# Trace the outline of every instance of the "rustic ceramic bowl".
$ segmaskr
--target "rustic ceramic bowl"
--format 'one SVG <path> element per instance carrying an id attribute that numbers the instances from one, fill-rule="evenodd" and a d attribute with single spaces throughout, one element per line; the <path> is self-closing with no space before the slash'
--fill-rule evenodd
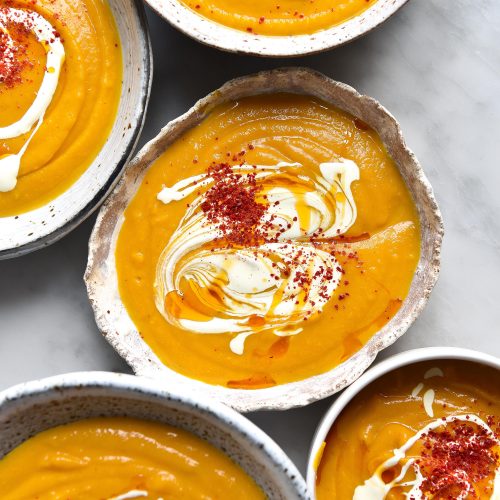
<path id="1" fill-rule="evenodd" d="M 498 369 L 500 378 L 500 359 L 480 352 L 467 349 L 450 347 L 431 347 L 426 348 L 410 350 L 391 357 L 378 364 L 367 372 L 338 397 L 322 419 L 315 433 L 310 451 L 307 472 L 307 482 L 310 494 L 316 499 L 316 469 L 318 462 L 318 455 L 321 451 L 324 443 L 331 428 L 343 410 L 363 389 L 387 373 L 406 366 L 425 361 L 440 360 L 457 360 L 473 362 Z"/>
<path id="2" fill-rule="evenodd" d="M 78 180 L 66 191 L 46 205 L 32 211 L 15 216 L 0 218 L 0 259 L 19 256 L 49 245 L 66 235 L 92 213 L 101 203 L 117 182 L 124 166 L 130 158 L 137 143 L 143 124 L 151 87 L 152 69 L 151 48 L 144 8 L 140 0 L 109 0 L 121 39 L 123 63 L 123 80 L 120 100 L 116 120 L 110 136 L 97 157 Z"/>
<path id="3" fill-rule="evenodd" d="M 154 381 L 127 375 L 103 372 L 83 372 L 52 377 L 19 385 L 0 393 L 0 458 L 30 437 L 49 428 L 87 418 L 102 416 L 124 416 L 157 421 L 182 428 L 209 442 L 221 450 L 244 469 L 259 485 L 271 500 L 307 500 L 308 496 L 304 480 L 290 460 L 272 439 L 247 419 L 228 407 L 200 396 L 195 398 L 183 392 L 167 390 Z"/>
<path id="4" fill-rule="evenodd" d="M 369 97 L 361 95 L 352 88 L 311 70 L 298 68 L 288 68 L 258 74 L 233 80 L 197 103 L 190 111 L 168 124 L 157 137 L 147 144 L 127 167 L 123 177 L 101 211 L 90 240 L 89 258 L 85 281 L 98 326 L 108 341 L 129 364 L 137 374 L 161 379 L 165 383 L 212 396 L 241 411 L 250 411 L 262 409 L 285 409 L 308 404 L 337 392 L 356 380 L 374 360 L 378 352 L 391 344 L 405 332 L 422 310 L 438 277 L 443 229 L 441 216 L 430 185 L 413 153 L 407 148 L 396 120 L 377 102 Z M 367 344 L 348 360 L 328 372 L 303 380 L 269 388 L 253 390 L 233 389 L 211 385 L 180 375 L 163 364 L 141 337 L 120 299 L 115 262 L 115 247 L 123 219 L 123 212 L 139 187 L 149 165 L 186 131 L 199 123 L 219 104 L 245 96 L 271 92 L 291 92 L 316 96 L 358 117 L 371 126 L 379 133 L 390 154 L 397 164 L 418 208 L 421 225 L 421 255 L 408 296 L 394 318 L 371 338 Z"/>
<path id="5" fill-rule="evenodd" d="M 145 0 L 149 5 L 161 16 L 180 31 L 204 44 L 227 51 L 232 52 L 271 57 L 295 57 L 320 52 L 342 45 L 359 37 L 377 27 L 405 4 L 409 0 L 379 0 L 371 7 L 361 14 L 341 24 L 325 30 L 306 35 L 282 36 L 269 36 L 257 35 L 230 28 L 201 16 L 185 6 L 178 0 Z"/>

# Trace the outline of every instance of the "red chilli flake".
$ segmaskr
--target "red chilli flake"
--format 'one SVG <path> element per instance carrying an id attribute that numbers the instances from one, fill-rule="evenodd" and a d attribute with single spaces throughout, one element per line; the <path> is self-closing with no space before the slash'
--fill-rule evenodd
<path id="1" fill-rule="evenodd" d="M 205 193 L 201 208 L 209 222 L 217 226 L 222 234 L 222 239 L 227 246 L 255 247 L 263 243 L 276 243 L 280 241 L 280 237 L 292 224 L 284 226 L 274 216 L 263 218 L 269 207 L 264 194 L 258 199 L 262 187 L 257 184 L 255 168 L 247 173 L 236 173 L 231 165 L 227 163 L 214 164 L 207 169 L 207 175 L 213 179 L 213 186 Z M 281 267 L 273 275 L 274 279 L 289 278 L 292 269 L 296 270 L 291 288 L 302 291 L 300 301 L 314 307 L 315 303 L 310 297 L 311 284 L 313 279 L 322 283 L 318 291 L 319 298 L 329 301 L 328 285 L 334 278 L 334 269 L 322 267 L 312 276 L 307 272 L 296 269 L 300 267 L 309 268 L 309 255 L 300 249 L 283 259 Z M 341 264 L 355 258 L 361 265 L 356 253 L 346 251 L 347 243 L 343 244 L 344 250 L 335 249 L 335 241 L 326 241 L 322 239 L 323 231 L 319 230 L 308 239 L 313 246 L 329 251 Z M 227 157 L 233 157 L 233 161 L 238 161 L 246 153 L 242 151 L 236 155 L 227 152 Z M 282 241 L 282 250 L 290 250 L 294 248 L 288 241 Z M 346 291 L 338 299 L 343 300 L 350 296 Z M 343 268 L 337 267 L 338 272 L 344 273 Z M 254 149 L 251 145 L 247 149 Z M 299 298 L 295 303 L 299 305 Z M 304 320 L 308 319 L 307 314 Z"/>
<path id="2" fill-rule="evenodd" d="M 420 490 L 427 496 L 453 499 L 470 489 L 468 498 L 479 498 L 473 487 L 493 476 L 499 461 L 497 441 L 483 428 L 472 423 L 457 421 L 452 422 L 446 429 L 441 431 L 431 430 L 423 436 L 423 447 L 422 456 L 417 462 L 425 477 Z"/>
<path id="3" fill-rule="evenodd" d="M 209 166 L 208 175 L 214 179 L 214 184 L 206 193 L 201 208 L 210 222 L 217 224 L 229 243 L 241 246 L 252 246 L 262 241 L 262 236 L 258 229 L 258 225 L 267 209 L 267 205 L 256 201 L 257 194 L 262 190 L 257 184 L 255 173 L 241 174 L 235 173 L 230 165 L 225 163 Z"/>
<path id="4" fill-rule="evenodd" d="M 22 72 L 28 67 L 34 66 L 27 58 L 28 40 L 28 36 L 33 24 L 32 22 L 27 26 L 17 23 L 11 14 L 10 8 L 0 8 L 0 14 L 7 20 L 9 32 L 5 32 L 0 29 L 0 83 L 4 84 L 7 88 L 11 88 L 18 84 L 22 83 Z"/>

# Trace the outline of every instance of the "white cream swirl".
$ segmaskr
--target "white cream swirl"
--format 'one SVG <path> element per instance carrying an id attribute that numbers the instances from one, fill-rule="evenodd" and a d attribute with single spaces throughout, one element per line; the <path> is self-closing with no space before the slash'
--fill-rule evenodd
<path id="1" fill-rule="evenodd" d="M 335 257 L 311 241 L 312 236 L 323 242 L 344 233 L 354 224 L 357 214 L 351 190 L 351 183 L 359 179 L 359 169 L 353 161 L 343 159 L 336 162 L 324 163 L 312 174 L 306 175 L 300 164 L 281 163 L 273 166 L 242 165 L 233 167 L 235 173 L 254 173 L 256 180 L 267 197 L 267 209 L 260 223 L 270 229 L 272 241 L 247 248 L 214 245 L 215 241 L 223 239 L 224 235 L 218 225 L 208 221 L 201 207 L 204 195 L 200 193 L 190 205 L 158 261 L 155 286 L 156 307 L 169 323 L 189 331 L 201 334 L 237 333 L 230 343 L 231 350 L 237 354 L 243 354 L 245 339 L 250 335 L 267 330 L 281 337 L 300 333 L 302 321 L 320 313 L 338 286 L 342 271 Z M 199 175 L 182 180 L 173 186 L 163 188 L 157 198 L 165 204 L 182 199 L 196 191 L 209 189 L 214 179 L 207 175 Z"/>
<path id="2" fill-rule="evenodd" d="M 139 498 L 144 497 L 148 497 L 148 492 L 145 490 L 131 490 L 125 493 L 112 497 L 111 497 L 107 500 L 127 500 Z M 156 499 L 159 500 L 163 500 L 160 498 Z"/>
<path id="3" fill-rule="evenodd" d="M 65 59 L 65 50 L 60 38 L 56 33 L 54 28 L 46 19 L 36 12 L 8 7 L 2 7 L 0 11 L 0 29 L 7 37 L 7 51 L 4 57 L 11 62 L 16 52 L 15 42 L 9 33 L 7 27 L 9 23 L 19 24 L 33 33 L 37 40 L 45 49 L 47 53 L 44 77 L 35 99 L 24 115 L 16 122 L 4 127 L 0 127 L 0 139 L 10 139 L 27 133 L 33 128 L 32 132 L 25 144 L 17 154 L 10 154 L 0 157 L 0 192 L 8 192 L 15 188 L 22 158 L 42 122 L 47 109 L 52 101 L 55 92 L 57 88 L 61 69 Z"/>
<path id="4" fill-rule="evenodd" d="M 423 403 L 424 408 L 429 417 L 434 418 L 434 412 L 433 405 L 435 397 L 435 391 L 432 389 L 427 389 L 422 397 Z M 437 367 L 433 367 L 425 372 L 424 376 L 424 380 L 430 379 L 434 377 L 443 377 L 444 375 L 443 371 Z M 424 383 L 421 382 L 414 388 L 411 394 L 413 398 L 417 397 L 425 386 Z"/>

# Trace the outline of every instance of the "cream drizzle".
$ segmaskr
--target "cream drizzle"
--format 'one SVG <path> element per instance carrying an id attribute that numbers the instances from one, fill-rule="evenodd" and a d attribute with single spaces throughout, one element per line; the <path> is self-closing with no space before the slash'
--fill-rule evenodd
<path id="1" fill-rule="evenodd" d="M 336 162 L 322 163 L 319 167 L 319 175 L 308 177 L 300 173 L 301 165 L 296 163 L 281 163 L 271 166 L 240 165 L 232 168 L 236 173 L 255 172 L 257 181 L 264 187 L 269 207 L 263 219 L 275 225 L 278 242 L 245 249 L 222 248 L 211 251 L 205 248 L 207 244 L 224 236 L 217 226 L 207 221 L 200 207 L 204 198 L 201 194 L 192 202 L 158 261 L 155 286 L 156 307 L 169 323 L 197 334 L 237 334 L 230 342 L 230 348 L 234 354 L 243 354 L 245 341 L 248 336 L 267 329 L 279 337 L 299 334 L 303 328 L 298 325 L 307 317 L 320 313 L 335 291 L 341 276 L 339 264 L 331 254 L 312 245 L 308 240 L 320 228 L 325 239 L 343 234 L 355 223 L 357 213 L 351 190 L 351 183 L 359 179 L 359 167 L 350 160 L 342 159 Z M 224 310 L 218 315 L 206 320 L 179 319 L 164 306 L 167 295 L 179 291 L 182 278 L 192 280 L 202 287 L 213 287 L 221 298 Z M 209 188 L 214 179 L 206 175 L 198 175 L 180 181 L 171 187 L 164 187 L 156 198 L 166 204 L 180 200 L 202 188 Z M 283 177 L 307 188 L 301 200 L 308 208 L 309 220 L 302 220 L 298 208 L 299 200 L 293 190 L 269 182 Z M 300 274 L 308 276 L 310 300 L 302 306 L 296 306 L 301 291 L 293 280 Z M 276 279 L 277 273 L 289 266 L 298 251 L 302 252 L 302 262 L 291 267 L 290 276 Z M 261 327 L 249 326 L 249 319 L 256 316 L 265 317 L 266 321 Z M 323 280 L 322 269 L 332 269 L 332 280 Z M 278 233 L 280 228 L 288 228 L 284 233 Z"/>
<path id="2" fill-rule="evenodd" d="M 424 379 L 426 380 L 430 378 L 437 377 L 444 377 L 444 374 L 442 370 L 438 367 L 433 367 L 426 371 L 424 375 Z"/>
<path id="3" fill-rule="evenodd" d="M 111 497 L 107 500 L 126 500 L 138 498 L 142 497 L 146 497 L 148 496 L 148 492 L 144 490 L 131 490 L 123 494 L 118 495 L 118 496 Z M 156 500 L 160 500 L 162 499 L 158 499 Z"/>
<path id="4" fill-rule="evenodd" d="M 353 500 L 384 500 L 389 492 L 396 487 L 406 487 L 411 486 L 411 490 L 404 495 L 415 500 L 425 500 L 420 487 L 425 479 L 415 458 L 408 459 L 403 466 L 400 474 L 390 482 L 385 483 L 382 478 L 383 472 L 394 467 L 406 457 L 406 453 L 429 431 L 446 425 L 454 421 L 472 422 L 486 431 L 491 438 L 495 440 L 499 446 L 500 442 L 496 437 L 491 428 L 480 418 L 473 414 L 467 414 L 463 415 L 453 415 L 435 420 L 427 425 L 415 434 L 400 448 L 393 450 L 393 456 L 388 459 L 378 467 L 375 473 L 362 485 L 356 488 L 353 496 Z M 498 500 L 500 497 L 500 465 L 498 465 L 495 473 L 494 488 L 491 499 Z M 470 487 L 464 479 L 464 481 L 467 487 L 456 500 L 465 500 L 470 492 Z M 413 468 L 416 478 L 410 481 L 404 481 L 405 476 L 411 467 Z"/>
<path id="5" fill-rule="evenodd" d="M 432 418 L 434 417 L 433 405 L 435 397 L 435 391 L 432 389 L 427 389 L 422 397 L 424 409 L 428 415 Z M 441 369 L 437 367 L 433 367 L 426 371 L 423 378 L 427 380 L 434 377 L 444 377 L 444 373 Z M 411 396 L 414 398 L 418 397 L 418 396 L 424 387 L 424 383 L 420 382 L 412 391 Z"/>
<path id="6" fill-rule="evenodd" d="M 10 139 L 28 133 L 33 128 L 32 132 L 22 148 L 17 154 L 7 154 L 0 158 L 0 192 L 8 192 L 15 188 L 22 158 L 34 136 L 42 123 L 47 109 L 52 101 L 55 92 L 57 88 L 60 74 L 65 57 L 64 47 L 59 37 L 55 35 L 55 29 L 46 19 L 36 12 L 7 7 L 0 8 L 0 30 L 7 35 L 7 42 L 11 56 L 15 51 L 15 44 L 7 29 L 8 22 L 14 22 L 20 24 L 33 33 L 39 43 L 43 45 L 47 53 L 45 74 L 35 99 L 24 115 L 16 122 L 4 127 L 0 127 L 0 139 Z"/>
<path id="7" fill-rule="evenodd" d="M 435 397 L 435 392 L 433 389 L 429 389 L 424 393 L 423 398 L 423 400 L 424 408 L 429 417 L 433 418 L 434 414 L 433 405 Z"/>
<path id="8" fill-rule="evenodd" d="M 419 383 L 413 390 L 411 394 L 412 397 L 415 398 L 419 395 L 421 391 L 424 387 L 424 385 L 423 383 Z"/>

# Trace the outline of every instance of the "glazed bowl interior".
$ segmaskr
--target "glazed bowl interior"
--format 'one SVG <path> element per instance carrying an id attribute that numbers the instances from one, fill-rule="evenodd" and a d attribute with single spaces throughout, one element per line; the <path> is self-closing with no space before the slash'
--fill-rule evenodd
<path id="1" fill-rule="evenodd" d="M 27 439 L 49 428 L 92 417 L 123 416 L 160 422 L 184 429 L 205 440 L 220 449 L 250 475 L 271 499 L 307 499 L 305 483 L 299 472 L 280 448 L 262 431 L 244 417 L 229 408 L 201 397 L 193 398 L 188 395 L 168 391 L 151 381 L 132 376 L 102 372 L 83 372 L 53 377 L 16 386 L 0 394 L 0 458 Z"/>
<path id="2" fill-rule="evenodd" d="M 378 103 L 370 97 L 361 95 L 349 86 L 334 81 L 314 71 L 301 68 L 288 68 L 258 74 L 233 80 L 197 103 L 189 112 L 167 125 L 156 138 L 146 145 L 128 167 L 121 181 L 100 212 L 89 245 L 89 258 L 85 279 L 98 326 L 108 341 L 129 364 L 137 374 L 157 378 L 167 383 L 212 396 L 240 411 L 250 411 L 266 409 L 285 409 L 305 405 L 328 396 L 342 389 L 357 379 L 372 362 L 379 351 L 391 344 L 404 333 L 422 310 L 436 281 L 439 272 L 440 250 L 443 230 L 441 217 L 429 183 L 413 153 L 407 148 L 396 120 Z M 246 96 L 275 92 L 289 92 L 315 96 L 361 119 L 377 131 L 397 165 L 412 195 L 418 209 L 421 227 L 421 255 L 408 295 L 397 314 L 356 353 L 346 361 L 327 372 L 303 380 L 263 389 L 247 390 L 215 386 L 183 376 L 164 365 L 139 334 L 120 298 L 115 258 L 115 250 L 126 207 L 137 191 L 148 168 L 170 145 L 186 131 L 198 124 L 219 104 Z"/>
<path id="3" fill-rule="evenodd" d="M 124 166 L 132 154 L 143 126 L 151 86 L 152 68 L 150 43 L 143 5 L 139 0 L 108 0 L 121 38 L 123 69 L 122 87 L 117 115 L 110 136 L 95 160 L 69 189 L 47 204 L 37 209 L 19 215 L 0 218 L 0 259 L 19 256 L 46 246 L 58 240 L 72 230 L 95 210 L 114 186 Z"/>
<path id="4" fill-rule="evenodd" d="M 500 373 L 500 359 L 480 352 L 467 349 L 448 347 L 432 347 L 410 350 L 390 357 L 369 370 L 338 397 L 322 419 L 314 435 L 310 451 L 307 470 L 307 482 L 310 493 L 316 499 L 316 468 L 318 464 L 318 459 L 329 432 L 342 412 L 361 391 L 381 377 L 395 370 L 425 361 L 452 360 L 467 361 L 495 368 Z"/>
<path id="5" fill-rule="evenodd" d="M 178 0 L 145 0 L 149 5 L 160 15 L 180 31 L 204 44 L 230 52 L 243 53 L 261 56 L 274 57 L 290 57 L 306 55 L 323 51 L 342 45 L 359 37 L 375 28 L 391 16 L 409 0 L 380 0 L 359 15 L 339 25 L 334 26 L 328 29 L 305 35 L 283 36 L 266 36 L 253 34 L 230 28 L 210 20 L 199 15 L 184 5 Z"/>

